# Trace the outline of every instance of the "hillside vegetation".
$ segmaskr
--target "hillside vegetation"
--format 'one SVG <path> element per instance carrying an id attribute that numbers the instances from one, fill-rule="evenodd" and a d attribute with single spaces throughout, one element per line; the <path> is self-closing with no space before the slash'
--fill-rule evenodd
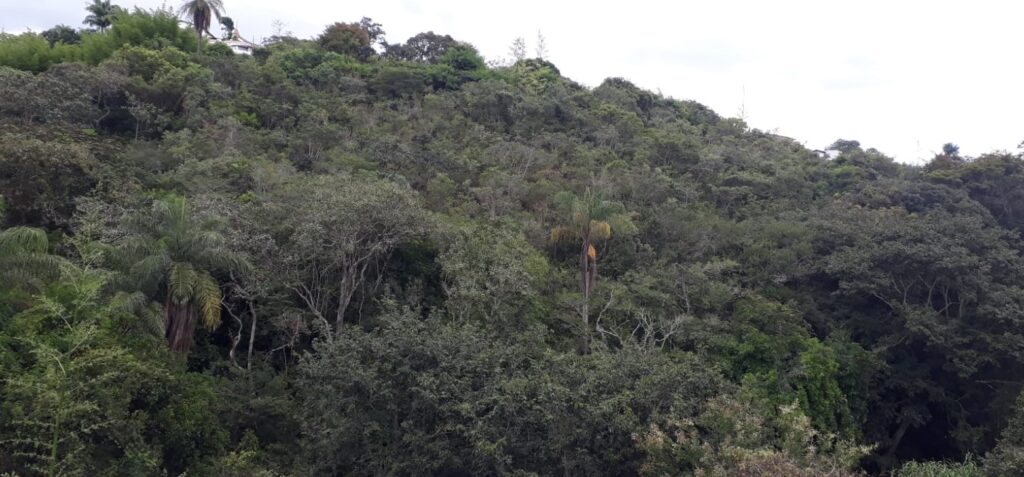
<path id="1" fill-rule="evenodd" d="M 800 476 L 890 474 L 905 476 L 1024 476 L 1024 401 L 1017 402 L 1024 376 L 1024 157 L 1002 152 L 968 159 L 950 144 L 925 167 L 903 165 L 850 139 L 835 142 L 833 159 L 692 102 L 666 98 L 614 77 L 591 89 L 575 83 L 542 57 L 489 66 L 471 45 L 432 31 L 392 44 L 373 20 L 332 24 L 315 40 L 276 36 L 248 57 L 207 41 L 167 11 L 126 11 L 98 0 L 90 7 L 92 32 L 59 27 L 0 40 L 0 475 L 336 475 L 607 475 Z"/>

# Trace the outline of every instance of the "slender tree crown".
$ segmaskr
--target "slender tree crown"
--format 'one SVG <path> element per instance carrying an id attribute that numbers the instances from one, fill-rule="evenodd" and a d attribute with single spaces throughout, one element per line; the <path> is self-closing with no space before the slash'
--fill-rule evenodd
<path id="1" fill-rule="evenodd" d="M 113 22 L 114 17 L 121 8 L 111 4 L 110 0 L 93 0 L 93 2 L 85 7 L 89 14 L 82 23 L 95 27 L 101 31 L 105 31 Z"/>
<path id="2" fill-rule="evenodd" d="M 121 249 L 125 259 L 131 260 L 129 275 L 135 283 L 154 298 L 163 298 L 166 317 L 165 327 L 169 344 L 174 351 L 186 351 L 191 347 L 192 335 L 197 320 L 210 330 L 215 328 L 220 324 L 221 291 L 213 272 L 245 271 L 249 267 L 241 257 L 227 249 L 224 237 L 218 232 L 219 224 L 214 221 L 201 221 L 193 215 L 186 200 L 180 196 L 154 202 L 150 215 L 137 219 L 136 233 L 123 241 Z"/>
<path id="3" fill-rule="evenodd" d="M 569 192 L 563 192 L 556 195 L 555 201 L 563 206 L 569 213 L 570 220 L 567 224 L 551 229 L 551 242 L 564 244 L 584 240 L 589 242 L 609 239 L 613 233 L 627 234 L 636 232 L 636 226 L 622 204 L 612 201 L 605 200 L 588 188 L 581 197 Z"/>
<path id="4" fill-rule="evenodd" d="M 579 258 L 580 290 L 582 297 L 580 312 L 582 322 L 579 338 L 581 354 L 590 353 L 589 338 L 590 329 L 589 302 L 597 275 L 597 255 L 594 242 L 610 239 L 613 232 L 624 234 L 636 232 L 636 227 L 622 204 L 602 199 L 588 187 L 581 197 L 569 192 L 558 193 L 553 200 L 569 212 L 569 220 L 567 224 L 554 228 L 551 232 L 551 241 L 556 243 L 581 245 Z"/>
<path id="5" fill-rule="evenodd" d="M 179 15 L 183 17 L 191 19 L 193 27 L 196 31 L 199 42 L 197 49 L 201 48 L 204 33 L 208 31 L 214 17 L 220 19 L 224 10 L 223 2 L 220 0 L 186 0 L 179 9 Z"/>

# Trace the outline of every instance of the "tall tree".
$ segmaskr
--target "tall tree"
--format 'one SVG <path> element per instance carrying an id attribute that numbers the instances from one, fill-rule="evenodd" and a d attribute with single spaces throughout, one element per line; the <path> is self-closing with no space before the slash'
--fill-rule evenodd
<path id="1" fill-rule="evenodd" d="M 111 4 L 110 0 L 93 0 L 92 4 L 87 5 L 86 9 L 89 13 L 82 23 L 95 27 L 101 31 L 105 31 L 113 22 L 115 15 L 121 10 L 120 7 Z"/>
<path id="2" fill-rule="evenodd" d="M 185 353 L 191 348 L 195 326 L 199 320 L 209 329 L 213 329 L 220 323 L 222 294 L 218 283 L 212 272 L 243 271 L 248 268 L 247 263 L 238 255 L 228 249 L 215 221 L 199 219 L 193 215 L 186 200 L 181 197 L 171 197 L 154 203 L 150 214 L 137 222 L 135 232 L 123 241 L 121 249 L 124 253 L 122 258 L 132 260 L 129 276 L 154 298 L 163 298 L 165 317 L 165 335 L 172 350 Z"/>
<path id="3" fill-rule="evenodd" d="M 55 46 L 57 43 L 61 43 L 69 45 L 80 43 L 81 39 L 79 34 L 76 30 L 69 26 L 60 24 L 40 33 L 41 36 L 47 40 L 51 47 Z"/>
<path id="4" fill-rule="evenodd" d="M 569 213 L 569 221 L 564 225 L 554 228 L 551 233 L 551 240 L 555 243 L 571 243 L 580 245 L 579 259 L 580 287 L 583 300 L 581 310 L 582 326 L 580 348 L 581 353 L 585 354 L 589 353 L 589 302 L 597 273 L 597 258 L 594 243 L 611 238 L 613 231 L 620 234 L 633 232 L 637 229 L 622 204 L 616 202 L 605 200 L 588 188 L 581 197 L 571 193 L 559 193 L 555 198 Z"/>
<path id="5" fill-rule="evenodd" d="M 360 23 L 343 23 L 337 22 L 326 27 L 324 31 L 317 39 L 322 48 L 331 51 L 356 57 L 362 59 L 368 58 L 372 52 L 372 40 L 371 33 Z"/>
<path id="6" fill-rule="evenodd" d="M 197 47 L 197 51 L 202 47 L 204 35 L 209 29 L 213 17 L 220 19 L 224 9 L 222 0 L 186 0 L 179 9 L 179 15 L 187 18 L 191 18 L 193 26 L 196 31 L 198 42 Z"/>
<path id="7" fill-rule="evenodd" d="M 268 201 L 266 209 L 268 223 L 280 224 L 286 230 L 288 239 L 283 245 L 282 255 L 288 263 L 293 275 L 288 277 L 292 288 L 322 325 L 325 332 L 332 332 L 328 316 L 334 314 L 334 329 L 340 329 L 357 292 L 362 290 L 365 296 L 373 293 L 379 286 L 383 277 L 385 263 L 398 246 L 423 234 L 427 226 L 427 220 L 414 193 L 407 188 L 387 181 L 341 176 L 296 181 L 281 189 L 273 201 Z"/>

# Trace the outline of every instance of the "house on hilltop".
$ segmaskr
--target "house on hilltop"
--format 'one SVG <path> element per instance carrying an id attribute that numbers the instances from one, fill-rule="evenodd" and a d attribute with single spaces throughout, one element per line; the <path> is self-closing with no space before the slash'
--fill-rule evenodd
<path id="1" fill-rule="evenodd" d="M 251 55 L 254 50 L 259 46 L 241 37 L 238 29 L 234 29 L 231 33 L 230 37 L 225 39 L 217 39 L 212 37 L 208 38 L 210 43 L 220 43 L 228 46 L 235 54 Z"/>

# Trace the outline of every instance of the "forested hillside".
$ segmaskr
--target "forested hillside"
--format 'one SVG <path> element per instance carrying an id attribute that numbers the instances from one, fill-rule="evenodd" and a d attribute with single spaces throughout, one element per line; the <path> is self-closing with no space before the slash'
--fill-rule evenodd
<path id="1" fill-rule="evenodd" d="M 373 20 L 332 24 L 315 40 L 276 36 L 248 57 L 206 40 L 216 2 L 192 0 L 183 14 L 201 34 L 167 11 L 130 11 L 96 0 L 88 12 L 93 31 L 65 27 L 0 39 L 0 475 L 304 476 L 309 475 L 469 475 L 932 476 L 1024 476 L 1024 401 L 1017 402 L 1024 376 L 1024 156 L 1006 153 L 964 158 L 951 143 L 925 167 L 907 166 L 849 139 L 836 141 L 834 159 L 691 102 L 667 98 L 612 77 L 593 89 L 577 84 L 542 57 L 489 65 L 469 43 L 430 31 L 395 44 Z"/>

